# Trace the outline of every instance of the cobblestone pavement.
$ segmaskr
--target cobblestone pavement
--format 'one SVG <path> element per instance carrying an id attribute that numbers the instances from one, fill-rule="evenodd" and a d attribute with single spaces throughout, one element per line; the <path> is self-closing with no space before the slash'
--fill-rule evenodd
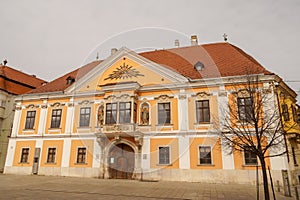
<path id="1" fill-rule="evenodd" d="M 123 199 L 135 199 L 133 200 L 141 199 L 152 200 L 156 199 L 177 200 L 199 199 L 200 200 L 222 200 L 226 199 L 233 200 L 251 200 L 256 199 L 256 191 L 254 185 L 224 184 L 191 183 L 189 182 L 169 182 L 165 181 L 153 182 L 143 182 L 135 180 L 122 180 L 87 178 L 61 177 L 47 176 L 36 176 L 6 175 L 0 174 L 0 199 L 74 199 Z M 286 197 L 277 192 L 276 197 L 277 200 L 292 200 L 296 198 L 292 197 Z M 262 188 L 260 188 L 261 193 L 259 198 L 262 200 L 263 198 Z M 271 190 L 271 200 L 273 198 Z"/>

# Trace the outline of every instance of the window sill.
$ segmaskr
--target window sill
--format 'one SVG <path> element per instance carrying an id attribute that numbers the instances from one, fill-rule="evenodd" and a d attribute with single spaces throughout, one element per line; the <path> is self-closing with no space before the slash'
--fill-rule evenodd
<path id="1" fill-rule="evenodd" d="M 50 133 L 53 132 L 57 132 L 61 133 L 61 128 L 48 128 L 48 132 Z"/>
<path id="2" fill-rule="evenodd" d="M 260 167 L 260 165 L 254 164 L 243 164 L 242 167 L 256 167 L 256 166 Z"/>
<path id="3" fill-rule="evenodd" d="M 48 128 L 48 130 L 61 130 L 61 128 L 59 127 L 57 128 Z"/>
<path id="4" fill-rule="evenodd" d="M 90 129 L 92 127 L 88 126 L 81 126 L 77 127 L 77 129 Z"/>
<path id="5" fill-rule="evenodd" d="M 58 163 L 54 162 L 47 162 L 43 164 L 47 165 L 56 165 Z"/>
<path id="6" fill-rule="evenodd" d="M 216 165 L 214 164 L 197 164 L 197 166 L 203 166 L 214 167 Z"/>
<path id="7" fill-rule="evenodd" d="M 74 163 L 74 165 L 88 165 L 88 163 Z"/>
<path id="8" fill-rule="evenodd" d="M 31 164 L 28 162 L 20 162 L 17 164 Z"/>
<path id="9" fill-rule="evenodd" d="M 213 123 L 211 122 L 195 122 L 194 125 L 211 125 Z"/>
<path id="10" fill-rule="evenodd" d="M 173 124 L 158 124 L 155 126 L 162 127 L 173 127 Z"/>
<path id="11" fill-rule="evenodd" d="M 174 166 L 171 164 L 155 164 L 158 166 Z"/>
<path id="12" fill-rule="evenodd" d="M 22 133 L 27 134 L 33 134 L 35 131 L 35 129 L 24 129 L 23 128 Z"/>

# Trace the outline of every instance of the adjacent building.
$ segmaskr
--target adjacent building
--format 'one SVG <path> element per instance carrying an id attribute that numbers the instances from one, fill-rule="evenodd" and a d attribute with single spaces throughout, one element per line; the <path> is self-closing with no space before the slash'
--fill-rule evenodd
<path id="1" fill-rule="evenodd" d="M 272 101 L 268 106 L 274 109 L 283 109 L 281 91 L 290 99 L 288 103 L 288 113 L 292 114 L 296 95 L 277 75 L 268 71 L 253 58 L 239 48 L 229 43 L 218 43 L 198 45 L 194 36 L 192 46 L 138 53 L 124 47 L 112 52 L 111 56 L 101 61 L 94 61 L 26 94 L 18 96 L 16 100 L 16 112 L 11 136 L 9 142 L 5 173 L 115 178 L 159 180 L 255 183 L 256 160 L 251 154 L 244 152 L 230 154 L 223 148 L 219 133 L 223 131 L 222 122 L 224 116 L 223 109 L 235 98 L 239 98 L 240 102 L 246 102 L 242 89 L 249 75 L 258 76 L 261 89 L 267 91 Z M 273 179 L 282 182 L 282 170 L 289 170 L 292 156 L 283 155 L 278 157 L 267 158 L 267 164 L 272 171 Z M 288 145 L 292 142 L 291 151 L 298 151 L 298 126 L 286 140 Z M 239 104 L 235 112 L 244 112 L 248 104 Z M 297 174 L 296 167 L 293 174 Z M 291 124 L 296 119 L 291 119 Z"/>
<path id="2" fill-rule="evenodd" d="M 8 144 L 9 137 L 11 133 L 14 115 L 14 106 L 15 108 L 14 100 L 17 95 L 23 94 L 37 88 L 41 86 L 46 81 L 36 78 L 35 76 L 29 75 L 9 67 L 1 64 L 0 67 L 0 131 L 1 129 L 0 136 L 0 172 L 3 172 Z M 5 64 L 7 63 L 5 60 Z"/>

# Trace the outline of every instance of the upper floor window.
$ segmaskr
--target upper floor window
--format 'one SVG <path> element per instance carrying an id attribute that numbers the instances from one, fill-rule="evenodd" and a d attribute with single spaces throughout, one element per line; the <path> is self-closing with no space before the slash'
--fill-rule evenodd
<path id="1" fill-rule="evenodd" d="M 105 123 L 108 124 L 125 123 L 129 123 L 131 122 L 131 118 L 132 112 L 131 102 L 121 102 L 117 103 L 107 103 L 106 106 L 106 119 Z"/>
<path id="2" fill-rule="evenodd" d="M 170 147 L 159 147 L 159 164 L 170 164 Z"/>
<path id="3" fill-rule="evenodd" d="M 251 121 L 249 120 L 253 119 L 253 103 L 251 97 L 248 97 L 244 98 L 238 98 L 238 109 L 239 119 L 242 121 Z"/>
<path id="4" fill-rule="evenodd" d="M 36 112 L 37 111 L 27 111 L 25 126 L 25 129 L 33 129 L 35 120 Z"/>
<path id="5" fill-rule="evenodd" d="M 106 106 L 106 124 L 115 124 L 117 121 L 117 103 L 107 103 Z"/>
<path id="6" fill-rule="evenodd" d="M 282 115 L 284 119 L 284 121 L 289 121 L 290 119 L 288 109 L 288 105 L 286 104 L 282 104 Z"/>
<path id="7" fill-rule="evenodd" d="M 119 105 L 119 123 L 130 123 L 131 119 L 131 102 L 120 102 Z"/>
<path id="8" fill-rule="evenodd" d="M 170 124 L 171 122 L 171 112 L 170 103 L 158 103 L 158 124 Z"/>
<path id="9" fill-rule="evenodd" d="M 292 111 L 294 123 L 295 122 L 299 121 L 298 120 L 297 112 L 297 108 L 294 106 L 292 106 Z"/>
<path id="10" fill-rule="evenodd" d="M 196 113 L 197 123 L 208 122 L 210 122 L 210 115 L 209 100 L 198 100 L 200 101 L 196 101 Z"/>
<path id="11" fill-rule="evenodd" d="M 90 117 L 91 109 L 90 107 L 83 107 L 85 108 L 80 108 L 80 119 L 79 126 L 81 127 L 85 127 L 89 126 L 90 121 Z"/>
<path id="12" fill-rule="evenodd" d="M 257 163 L 257 158 L 256 154 L 251 151 L 250 147 L 244 147 L 244 156 L 245 164 L 248 165 L 256 165 Z"/>
<path id="13" fill-rule="evenodd" d="M 62 109 L 54 109 L 52 110 L 51 123 L 51 128 L 59 128 L 60 126 L 61 121 Z"/>
<path id="14" fill-rule="evenodd" d="M 77 158 L 76 162 L 79 164 L 83 164 L 86 163 L 86 148 L 84 147 L 80 147 L 82 148 L 78 148 L 77 151 Z"/>
<path id="15" fill-rule="evenodd" d="M 29 148 L 22 148 L 21 152 L 21 156 L 20 163 L 28 163 L 28 158 L 29 160 L 28 156 L 29 158 Z"/>
<path id="16" fill-rule="evenodd" d="M 47 163 L 55 163 L 56 152 L 56 148 L 48 148 Z"/>
<path id="17" fill-rule="evenodd" d="M 199 150 L 200 164 L 212 164 L 211 148 L 210 146 L 199 146 Z"/>

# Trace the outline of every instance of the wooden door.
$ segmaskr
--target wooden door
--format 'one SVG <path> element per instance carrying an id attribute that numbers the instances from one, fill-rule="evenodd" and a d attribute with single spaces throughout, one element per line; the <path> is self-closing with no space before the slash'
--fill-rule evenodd
<path id="1" fill-rule="evenodd" d="M 112 147 L 109 153 L 108 161 L 109 163 L 109 176 L 110 178 L 121 179 L 132 179 L 133 172 L 134 168 L 134 160 L 135 156 L 134 155 L 134 151 L 129 145 L 122 143 Z"/>

